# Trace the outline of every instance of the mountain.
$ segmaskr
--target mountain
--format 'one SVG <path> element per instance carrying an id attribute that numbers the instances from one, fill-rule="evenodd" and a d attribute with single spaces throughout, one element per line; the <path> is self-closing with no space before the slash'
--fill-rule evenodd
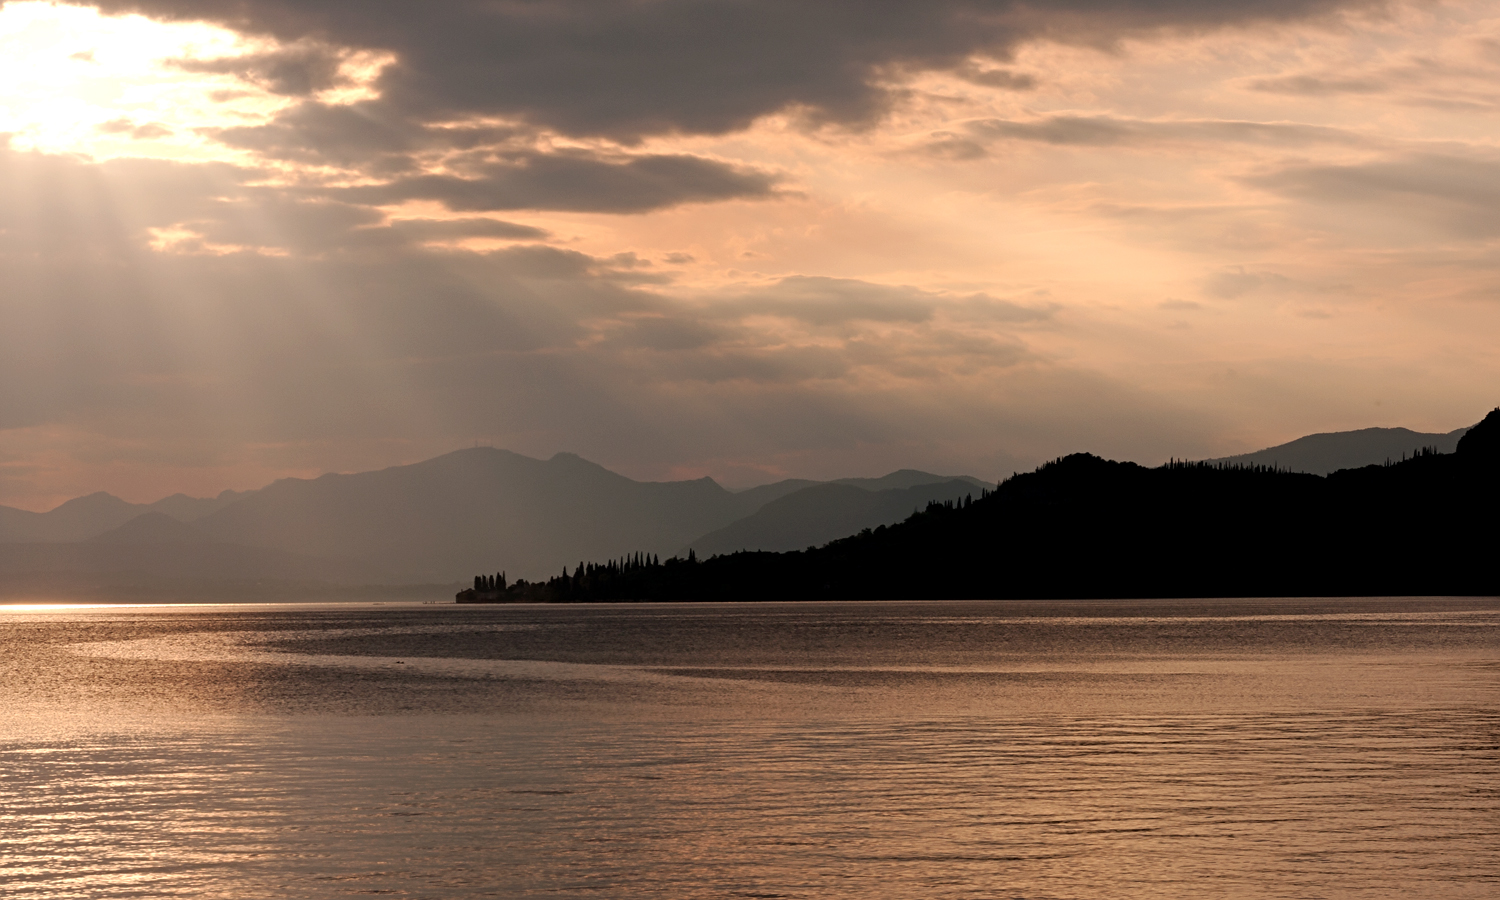
<path id="1" fill-rule="evenodd" d="M 225 492 L 211 499 L 174 495 L 144 506 L 101 493 L 72 500 L 45 514 L 0 508 L 0 544 L 80 544 L 70 549 L 7 550 L 0 574 L 19 571 L 5 565 L 40 565 L 38 572 L 150 572 L 152 577 L 196 577 L 217 567 L 240 578 L 356 577 L 370 583 L 446 582 L 475 569 L 503 568 L 514 577 L 540 578 L 584 559 L 642 552 L 666 556 L 757 511 L 768 502 L 819 484 L 795 479 L 732 494 L 708 478 L 679 482 L 637 482 L 567 452 L 544 461 L 493 448 L 472 448 L 414 464 L 371 472 L 280 480 L 256 492 Z M 942 477 L 905 469 L 880 479 L 851 479 L 828 485 L 831 508 L 820 512 L 808 498 L 744 526 L 775 546 L 805 546 L 804 541 L 822 542 L 907 515 L 934 492 L 909 497 L 879 489 L 944 482 Z M 287 566 L 284 576 L 276 573 L 278 559 Z"/>
<path id="2" fill-rule="evenodd" d="M 88 543 L 116 545 L 184 544 L 201 544 L 210 542 L 208 537 L 201 531 L 164 513 L 153 511 L 138 516 L 118 527 L 90 539 Z"/>
<path id="3" fill-rule="evenodd" d="M 1463 428 L 1445 434 L 1416 432 L 1403 428 L 1368 428 L 1353 431 L 1315 434 L 1257 452 L 1210 460 L 1206 462 L 1242 465 L 1263 465 L 1291 471 L 1325 475 L 1340 470 L 1380 464 L 1409 457 L 1426 448 L 1434 448 L 1440 453 L 1450 454 L 1454 452 L 1460 439 L 1469 429 Z"/>
<path id="4" fill-rule="evenodd" d="M 213 498 L 194 498 L 182 493 L 175 494 L 149 504 L 148 509 L 163 513 L 181 522 L 191 522 L 226 506 L 249 493 L 225 490 Z"/>
<path id="5" fill-rule="evenodd" d="M 70 500 L 45 513 L 39 513 L 0 506 L 0 542 L 65 542 L 86 540 L 105 531 L 118 527 L 146 511 L 147 507 L 127 502 L 104 492 L 96 493 Z"/>
<path id="6" fill-rule="evenodd" d="M 931 502 L 945 502 L 981 492 L 972 480 L 961 478 L 888 490 L 871 490 L 848 483 L 853 480 L 862 484 L 901 483 L 918 474 L 905 469 L 883 479 L 853 479 L 809 486 L 772 501 L 750 515 L 693 541 L 680 555 L 692 548 L 700 558 L 743 550 L 785 551 L 815 546 L 871 528 L 897 523 Z"/>
<path id="7" fill-rule="evenodd" d="M 224 491 L 215 498 L 193 498 L 179 493 L 150 504 L 133 504 L 102 491 L 70 500 L 47 512 L 41 513 L 0 506 L 0 542 L 28 543 L 33 542 L 68 542 L 85 541 L 116 528 L 145 513 L 155 511 L 181 522 L 189 522 L 230 504 L 249 492 Z"/>
<path id="8" fill-rule="evenodd" d="M 750 488 L 736 493 L 749 510 L 759 509 L 768 503 L 805 488 L 824 483 L 818 481 L 803 479 L 787 479 L 782 481 Z"/>
<path id="9" fill-rule="evenodd" d="M 905 489 L 954 481 L 962 481 L 975 490 L 991 489 L 995 485 L 991 482 L 985 482 L 971 476 L 942 476 L 911 469 L 902 469 L 878 478 L 847 478 L 837 479 L 829 483 L 855 487 L 868 491 L 881 491 Z"/>
<path id="10" fill-rule="evenodd" d="M 1018 598 L 1135 598 L 1495 595 L 1500 592 L 1500 569 L 1493 564 L 1500 526 L 1500 408 L 1464 435 L 1452 454 L 1421 452 L 1395 464 L 1343 469 L 1326 476 L 1266 468 L 1178 462 L 1153 468 L 1076 453 L 1007 480 L 978 501 L 936 504 L 896 525 L 884 526 L 805 551 L 736 553 L 705 559 L 635 560 L 589 564 L 576 576 L 511 586 L 503 598 L 529 601 Z M 1351 622 L 1348 639 L 1375 648 L 1382 640 L 1376 630 Z M 1287 650 L 1273 627 L 1250 629 L 1268 649 Z"/>
<path id="11" fill-rule="evenodd" d="M 358 560 L 393 579 L 448 581 L 456 574 L 504 567 L 512 576 L 537 577 L 590 557 L 606 557 L 637 551 L 669 555 L 697 536 L 724 526 L 751 511 L 750 503 L 707 478 L 678 482 L 636 482 L 572 454 L 560 453 L 544 461 L 493 448 L 469 448 L 415 464 L 356 474 L 332 474 L 309 480 L 284 478 L 192 523 L 212 541 L 285 550 L 311 556 Z"/>
<path id="12" fill-rule="evenodd" d="M 994 485 L 969 476 L 945 476 L 909 469 L 903 469 L 878 478 L 843 478 L 825 482 L 805 479 L 789 479 L 740 491 L 736 494 L 747 502 L 747 508 L 758 509 L 771 502 L 814 485 L 827 484 L 847 485 L 867 491 L 880 491 L 941 483 L 957 479 L 966 481 L 978 489 L 988 489 Z"/>

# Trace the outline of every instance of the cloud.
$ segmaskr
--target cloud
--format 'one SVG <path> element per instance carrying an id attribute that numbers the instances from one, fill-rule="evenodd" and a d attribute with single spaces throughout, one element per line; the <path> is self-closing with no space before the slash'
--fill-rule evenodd
<path id="1" fill-rule="evenodd" d="M 1021 43 L 1041 39 L 1106 45 L 1127 36 L 1299 20 L 1377 4 L 1360 0 L 1250 0 L 1240 3 L 1192 3 L 1175 0 L 1080 0 L 1043 6 L 1003 0 L 940 0 L 877 3 L 840 0 L 811 4 L 789 0 L 552 0 L 544 5 L 453 0 L 426 3 L 417 11 L 408 3 L 324 0 L 101 0 L 104 12 L 137 12 L 161 18 L 210 20 L 293 44 L 315 38 L 321 42 L 394 54 L 396 60 L 379 78 L 378 89 L 399 118 L 433 122 L 495 116 L 570 135 L 604 136 L 624 141 L 668 133 L 726 133 L 744 128 L 761 115 L 801 109 L 816 119 L 848 124 L 867 123 L 884 112 L 897 94 L 890 81 L 892 72 L 949 69 L 972 72 L 972 56 L 1006 60 Z M 256 61 L 245 73 L 287 91 L 307 90 L 328 72 L 326 56 L 296 55 Z"/>
<path id="2" fill-rule="evenodd" d="M 95 125 L 95 131 L 101 134 L 128 134 L 135 140 L 147 140 L 169 136 L 173 134 L 172 129 L 159 123 L 149 123 L 138 125 L 131 119 L 127 117 L 121 117 Z"/>
<path id="3" fill-rule="evenodd" d="M 912 287 L 880 285 L 858 280 L 810 276 L 790 276 L 768 287 L 745 292 L 715 307 L 718 314 L 740 317 L 758 315 L 785 317 L 820 326 L 858 321 L 918 323 L 931 320 L 937 300 L 934 295 Z"/>
<path id="4" fill-rule="evenodd" d="M 717 342 L 724 336 L 725 330 L 721 327 L 714 327 L 699 321 L 677 317 L 656 315 L 649 317 L 629 320 L 611 336 L 612 340 L 622 345 L 643 348 L 656 351 L 673 351 L 696 350 L 709 346 Z"/>
<path id="5" fill-rule="evenodd" d="M 661 285 L 630 280 L 653 270 L 641 257 L 529 243 L 481 253 L 427 246 L 476 236 L 521 241 L 545 239 L 528 226 L 481 217 L 391 220 L 370 207 L 266 186 L 266 173 L 252 168 L 136 160 L 97 162 L 0 150 L 0 433 L 26 479 L 0 484 L 0 502 L 107 487 L 146 500 L 192 485 L 254 487 L 281 475 L 368 468 L 424 458 L 482 440 L 539 456 L 566 449 L 643 477 L 671 477 L 679 467 L 720 473 L 753 463 L 823 477 L 915 467 L 996 477 L 1049 456 L 1082 448 L 1113 455 L 1210 453 L 1204 419 L 1123 383 L 1051 360 L 1030 339 L 1060 317 L 1056 304 L 804 273 L 753 287 Z M 152 234 L 167 228 L 189 231 L 199 240 L 152 251 Z"/>
<path id="6" fill-rule="evenodd" d="M 1204 288 L 1205 292 L 1213 296 L 1224 299 L 1236 299 L 1249 294 L 1269 289 L 1283 289 L 1292 285 L 1291 280 L 1278 273 L 1267 271 L 1251 271 L 1240 265 L 1214 274 L 1207 279 Z M 1183 306 L 1179 300 L 1176 304 L 1170 306 L 1166 303 L 1161 304 L 1163 308 L 1181 309 L 1197 308 L 1197 304 Z"/>
<path id="7" fill-rule="evenodd" d="M 300 41 L 271 51 L 208 59 L 169 59 L 167 65 L 187 72 L 234 75 L 258 85 L 274 94 L 290 96 L 305 96 L 350 83 L 342 71 L 343 55 L 335 48 L 304 41 Z"/>
<path id="8" fill-rule="evenodd" d="M 1341 94 L 1367 94 L 1380 93 L 1390 89 L 1390 85 L 1384 81 L 1376 78 L 1327 77 L 1303 74 L 1251 80 L 1249 87 L 1253 90 L 1268 93 L 1302 96 L 1325 96 Z"/>
<path id="9" fill-rule="evenodd" d="M 1403 223 L 1425 222 L 1458 236 L 1480 239 L 1500 235 L 1500 160 L 1432 154 L 1423 154 L 1350 165 L 1306 165 L 1292 166 L 1244 179 L 1248 184 L 1288 197 L 1321 205 L 1358 206 Z"/>
<path id="10" fill-rule="evenodd" d="M 1002 64 L 1024 43 L 1041 39 L 1098 44 L 1170 30 L 1197 30 L 1322 16 L 1374 0 L 1255 0 L 1239 4 L 1195 4 L 1150 0 L 1081 0 L 1045 9 L 1010 0 L 941 0 L 871 4 L 849 0 L 809 4 L 778 0 L 554 0 L 545 4 L 445 0 L 414 7 L 392 1 L 351 5 L 340 0 L 103 0 L 102 11 L 215 22 L 280 42 L 274 49 L 211 59 L 175 59 L 170 64 L 186 71 L 231 75 L 297 101 L 260 124 L 202 129 L 202 134 L 266 160 L 342 170 L 344 185 L 323 195 L 343 203 L 383 206 L 430 200 L 458 213 L 540 210 L 634 214 L 685 204 L 775 197 L 782 177 L 774 172 L 686 153 L 625 153 L 647 137 L 732 133 L 767 115 L 787 112 L 807 122 L 863 127 L 878 121 L 904 93 L 903 79 L 926 70 L 949 70 L 973 83 L 1010 90 L 1034 89 L 1036 76 Z M 1115 143 L 1159 139 L 1214 139 L 1206 124 L 1170 126 L 1057 118 L 1049 123 L 991 123 L 931 144 L 930 154 L 956 159 L 980 159 L 985 141 L 1008 138 L 1067 143 Z M 385 60 L 362 101 L 331 104 L 321 92 L 350 84 L 346 63 Z M 1219 139 L 1286 143 L 1270 126 L 1218 122 Z M 560 135 L 590 139 L 586 149 L 555 141 Z M 163 136 L 138 129 L 136 138 Z"/>
<path id="11" fill-rule="evenodd" d="M 396 178 L 386 184 L 330 189 L 328 195 L 362 204 L 391 205 L 416 200 L 434 200 L 455 211 L 478 212 L 530 209 L 625 213 L 637 213 L 689 203 L 741 199 L 761 199 L 774 196 L 777 177 L 759 170 L 686 154 L 609 157 L 581 152 L 516 154 L 505 160 L 476 166 L 466 175 L 426 174 Z"/>
<path id="12" fill-rule="evenodd" d="M 1015 324 L 1038 323 L 1050 320 L 1061 310 L 1061 306 L 1050 302 L 1040 305 L 1027 305 L 979 293 L 945 305 L 944 312 L 948 317 L 970 321 L 1002 322 Z"/>
<path id="13" fill-rule="evenodd" d="M 1055 115 L 1028 121 L 1014 121 L 999 119 L 976 120 L 966 124 L 966 131 L 977 140 L 1008 139 L 1062 145 L 1097 147 L 1156 145 L 1166 143 L 1238 143 L 1273 146 L 1302 146 L 1312 144 L 1353 145 L 1367 143 L 1366 139 L 1343 129 L 1305 124 L 1223 120 L 1149 120 L 1110 116 Z"/>
<path id="14" fill-rule="evenodd" d="M 1035 89 L 1037 85 L 1037 78 L 1033 74 L 1002 68 L 986 68 L 969 61 L 955 69 L 955 74 L 967 81 L 979 85 L 1017 91 L 1027 91 Z"/>
<path id="15" fill-rule="evenodd" d="M 487 238 L 513 240 L 541 240 L 548 237 L 548 232 L 539 228 L 488 218 L 463 218 L 459 219 L 405 219 L 392 222 L 388 227 L 394 232 L 411 240 L 424 241 L 455 240 L 471 238 Z"/>

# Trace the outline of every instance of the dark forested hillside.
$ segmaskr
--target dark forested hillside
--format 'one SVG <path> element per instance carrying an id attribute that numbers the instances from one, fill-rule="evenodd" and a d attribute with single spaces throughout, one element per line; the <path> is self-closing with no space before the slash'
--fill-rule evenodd
<path id="1" fill-rule="evenodd" d="M 1454 454 L 1422 453 L 1394 464 L 1339 471 L 1325 477 L 1260 467 L 1176 463 L 1153 469 L 1077 453 L 1007 480 L 995 492 L 962 502 L 932 506 L 897 525 L 876 529 L 803 552 L 730 554 L 701 561 L 639 557 L 586 565 L 543 584 L 512 584 L 504 599 L 568 601 L 643 599 L 675 600 L 1477 594 L 1500 594 L 1500 567 L 1495 563 L 1500 503 L 1500 412 L 1499 408 L 1461 439 Z"/>

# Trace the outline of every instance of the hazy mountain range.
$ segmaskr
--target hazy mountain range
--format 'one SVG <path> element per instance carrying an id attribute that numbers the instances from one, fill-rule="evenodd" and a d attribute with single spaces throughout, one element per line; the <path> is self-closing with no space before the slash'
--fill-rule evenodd
<path id="1" fill-rule="evenodd" d="M 735 493 L 707 478 L 676 482 L 637 482 L 568 453 L 544 461 L 493 448 L 473 448 L 414 464 L 355 474 L 330 474 L 314 479 L 282 479 L 260 490 L 200 500 L 178 496 L 141 506 L 101 493 L 73 500 L 43 514 L 0 507 L 0 590 L 34 592 L 52 576 L 133 583 L 165 579 L 238 582 L 260 580 L 360 583 L 449 583 L 477 571 L 504 568 L 514 577 L 542 577 L 585 559 L 640 551 L 669 557 L 712 537 L 706 548 L 737 538 L 720 532 L 749 516 L 746 534 L 781 547 L 786 539 L 819 544 L 859 529 L 898 521 L 931 500 L 980 491 L 985 482 L 903 470 L 878 479 L 845 479 L 828 484 L 792 479 Z M 871 498 L 867 503 L 797 501 L 802 492 L 830 491 Z"/>
<path id="2" fill-rule="evenodd" d="M 1222 458 L 1208 461 L 1238 464 L 1259 464 L 1290 471 L 1326 475 L 1339 470 L 1400 461 L 1424 449 L 1434 449 L 1443 454 L 1454 453 L 1460 438 L 1470 429 L 1466 427 L 1447 433 L 1421 433 L 1402 428 L 1367 428 L 1353 431 L 1315 434 L 1257 452 Z"/>
<path id="3" fill-rule="evenodd" d="M 791 479 L 733 493 L 708 478 L 676 482 L 637 482 L 566 452 L 544 461 L 493 448 L 472 448 L 417 463 L 370 472 L 281 480 L 259 490 L 196 499 L 179 494 L 148 504 L 132 504 L 102 492 L 73 499 L 44 514 L 0 506 L 0 594 L 45 592 L 51 586 L 140 584 L 167 581 L 217 583 L 262 581 L 355 584 L 450 583 L 478 572 L 505 568 L 511 577 L 542 578 L 585 560 L 607 559 L 639 551 L 666 557 L 693 550 L 702 557 L 742 550 L 796 550 L 902 520 L 931 501 L 957 501 L 992 485 L 975 478 L 902 470 L 880 478 L 851 478 L 825 482 Z M 1223 461 L 1258 463 L 1318 473 L 1399 459 L 1427 446 L 1449 453 L 1466 428 L 1449 434 L 1426 434 L 1400 429 L 1368 429 L 1317 435 Z"/>

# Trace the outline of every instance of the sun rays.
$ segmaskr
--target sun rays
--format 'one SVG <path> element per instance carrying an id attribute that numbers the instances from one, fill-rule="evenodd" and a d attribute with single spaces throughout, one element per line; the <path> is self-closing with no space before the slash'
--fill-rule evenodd
<path id="1" fill-rule="evenodd" d="M 137 15 L 105 16 L 93 8 L 27 0 L 0 6 L 0 131 L 15 149 L 80 154 L 99 160 L 125 156 L 185 160 L 247 160 L 250 155 L 208 137 L 214 129 L 259 124 L 296 101 L 278 91 L 276 82 L 237 62 L 288 51 L 270 40 L 245 38 L 226 28 L 204 23 L 163 23 Z M 330 103 L 347 103 L 370 96 L 369 86 L 389 57 L 377 54 L 332 51 L 336 77 L 320 97 Z"/>

